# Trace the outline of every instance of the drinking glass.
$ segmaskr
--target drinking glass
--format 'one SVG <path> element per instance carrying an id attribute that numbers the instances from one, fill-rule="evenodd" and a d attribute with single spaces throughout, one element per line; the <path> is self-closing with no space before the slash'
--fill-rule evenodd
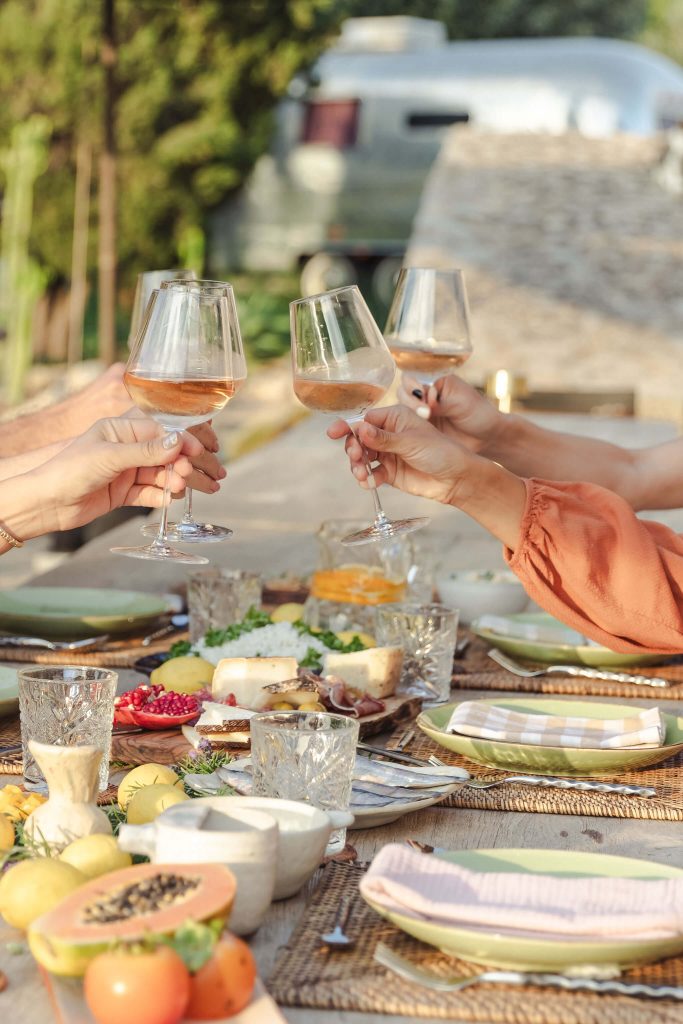
<path id="1" fill-rule="evenodd" d="M 102 751 L 99 788 L 104 791 L 108 786 L 110 750 L 115 697 L 118 675 L 112 670 L 84 667 L 61 666 L 35 667 L 18 670 L 18 681 L 23 768 L 27 788 L 46 790 L 45 780 L 28 747 L 30 740 L 61 746 L 94 745 Z"/>
<path id="2" fill-rule="evenodd" d="M 410 267 L 401 270 L 385 327 L 384 337 L 398 368 L 416 375 L 425 385 L 425 390 L 440 377 L 457 371 L 472 354 L 468 303 L 463 271 L 455 269 L 444 270 Z"/>
<path id="3" fill-rule="evenodd" d="M 243 619 L 251 607 L 259 607 L 261 602 L 262 580 L 258 574 L 244 571 L 216 568 L 208 568 L 190 573 L 187 586 L 187 596 L 189 619 L 190 642 L 194 643 L 203 638 L 209 628 L 224 628 Z"/>
<path id="4" fill-rule="evenodd" d="M 153 292 L 124 374 L 124 383 L 135 404 L 169 431 L 184 429 L 206 421 L 227 404 L 246 380 L 246 366 L 241 348 L 234 336 L 238 331 L 233 294 L 229 284 L 206 292 L 192 282 L 183 282 L 183 286 L 161 288 Z M 171 465 L 165 468 L 164 501 L 157 535 L 150 545 L 143 547 L 115 547 L 112 552 L 143 559 L 170 560 L 187 564 L 203 564 L 209 561 L 205 557 L 186 553 L 172 548 L 166 535 Z"/>
<path id="5" fill-rule="evenodd" d="M 378 328 L 358 288 L 354 285 L 300 299 L 290 304 L 290 317 L 294 392 L 301 403 L 312 411 L 336 415 L 346 419 L 354 433 L 365 412 L 382 398 L 393 381 L 395 366 Z M 383 510 L 368 459 L 365 464 L 375 509 L 375 519 L 372 526 L 352 533 L 343 539 L 344 543 L 351 545 L 384 540 L 419 529 L 430 521 L 425 517 L 391 521 Z"/>
<path id="6" fill-rule="evenodd" d="M 186 269 L 169 269 L 144 272 L 138 274 L 129 331 L 128 344 L 129 351 L 132 348 L 141 326 L 144 314 L 153 291 L 160 288 L 164 282 L 174 280 L 189 280 L 197 278 L 193 270 Z"/>
<path id="7" fill-rule="evenodd" d="M 187 487 L 185 492 L 184 509 L 182 519 L 176 523 L 167 523 L 166 535 L 169 542 L 200 543 L 223 541 L 232 536 L 233 531 L 229 527 L 208 523 L 200 523 L 194 519 L 192 506 L 193 498 L 192 488 Z M 231 340 L 235 357 L 244 367 L 244 377 L 242 384 L 246 378 L 246 366 L 236 309 L 231 287 L 227 282 L 198 279 L 194 278 L 187 280 L 167 280 L 160 285 L 162 290 L 187 288 L 200 290 L 202 294 L 212 296 L 224 294 L 228 296 L 232 319 Z M 145 536 L 154 536 L 158 529 L 158 524 L 148 523 L 140 529 Z"/>
<path id="8" fill-rule="evenodd" d="M 311 712 L 292 711 L 288 712 L 267 712 L 254 715 L 250 720 L 253 791 L 255 795 L 302 801 L 327 811 L 348 811 L 359 732 L 358 720 L 335 714 Z M 345 847 L 346 830 L 344 826 L 332 832 L 325 854 L 338 853 Z"/>
<path id="9" fill-rule="evenodd" d="M 376 610 L 376 633 L 378 645 L 387 646 L 401 646 L 404 652 L 403 669 L 398 689 L 402 692 L 420 697 L 430 704 L 444 703 L 449 700 L 459 615 L 458 611 L 439 604 L 404 604 L 379 606 Z"/>

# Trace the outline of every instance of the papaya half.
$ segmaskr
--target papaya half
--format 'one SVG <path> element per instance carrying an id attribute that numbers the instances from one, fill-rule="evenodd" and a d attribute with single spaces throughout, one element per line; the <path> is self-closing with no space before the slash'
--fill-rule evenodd
<path id="1" fill-rule="evenodd" d="M 223 865 L 215 863 L 197 864 L 141 864 L 127 867 L 93 879 L 69 895 L 56 907 L 33 922 L 28 930 L 28 942 L 35 959 L 47 970 L 57 975 L 78 977 L 83 975 L 91 959 L 114 944 L 141 942 L 152 935 L 170 935 L 187 921 L 226 920 L 231 910 L 236 891 L 236 881 L 231 871 Z"/>

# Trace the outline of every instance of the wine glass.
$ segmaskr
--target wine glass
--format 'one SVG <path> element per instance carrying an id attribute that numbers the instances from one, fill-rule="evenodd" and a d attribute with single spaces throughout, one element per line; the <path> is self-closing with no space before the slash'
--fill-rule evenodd
<path id="1" fill-rule="evenodd" d="M 290 304 L 290 320 L 292 347 L 294 392 L 301 403 L 312 411 L 334 414 L 345 418 L 354 432 L 365 411 L 381 399 L 393 381 L 395 366 L 378 327 L 356 285 L 300 299 Z M 342 542 L 350 545 L 384 540 L 419 529 L 430 521 L 426 518 L 389 520 L 382 507 L 376 487 L 370 486 L 375 508 L 374 525 L 343 538 Z M 371 486 L 374 480 L 367 458 L 365 466 Z"/>
<path id="2" fill-rule="evenodd" d="M 232 290 L 226 285 L 222 290 L 205 293 L 199 288 L 181 287 L 154 290 L 130 355 L 124 376 L 124 383 L 134 403 L 169 431 L 188 428 L 208 420 L 226 404 L 243 382 L 246 374 L 244 362 L 234 352 L 233 336 L 236 321 L 231 309 Z M 203 565 L 208 559 L 176 550 L 169 545 L 166 535 L 170 471 L 167 465 L 164 486 L 164 500 L 158 534 L 148 547 L 112 547 L 113 552 L 132 557 Z"/>
<path id="3" fill-rule="evenodd" d="M 246 379 L 246 365 L 232 287 L 226 282 L 192 278 L 188 280 L 168 279 L 160 285 L 162 290 L 187 288 L 198 289 L 204 294 L 211 295 L 225 294 L 228 302 L 232 326 L 230 336 L 234 362 L 242 368 L 243 372 L 239 378 L 235 377 L 236 386 L 234 394 L 241 387 Z M 166 536 L 171 543 L 202 543 L 223 541 L 232 536 L 233 531 L 229 527 L 207 523 L 199 523 L 194 519 L 192 489 L 187 487 L 185 493 L 183 516 L 179 522 L 167 523 Z M 148 523 L 140 529 L 145 536 L 155 536 L 158 530 L 158 524 Z"/>
<path id="4" fill-rule="evenodd" d="M 146 308 L 153 290 L 160 288 L 163 282 L 173 280 L 190 280 L 196 278 L 196 274 L 191 269 L 169 269 L 144 272 L 138 274 L 129 331 L 128 346 L 130 351 L 140 328 Z"/>
<path id="5" fill-rule="evenodd" d="M 410 267 L 399 271 L 396 289 L 388 315 L 384 337 L 398 368 L 416 375 L 423 383 L 426 391 L 440 377 L 457 371 L 472 354 L 467 296 L 463 272 L 456 269 L 444 270 Z"/>

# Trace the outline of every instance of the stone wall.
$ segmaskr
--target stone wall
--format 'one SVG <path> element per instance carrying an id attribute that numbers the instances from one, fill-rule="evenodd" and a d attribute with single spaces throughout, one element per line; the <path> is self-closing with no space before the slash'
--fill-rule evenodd
<path id="1" fill-rule="evenodd" d="M 533 389 L 635 390 L 641 412 L 679 417 L 677 405 L 683 410 L 683 197 L 664 189 L 656 179 L 665 141 L 627 136 L 596 140 L 580 136 L 488 135 L 463 127 L 450 131 L 425 187 L 408 254 L 408 263 L 464 267 L 471 304 L 475 353 L 467 370 L 472 381 L 502 367 L 525 376 Z"/>

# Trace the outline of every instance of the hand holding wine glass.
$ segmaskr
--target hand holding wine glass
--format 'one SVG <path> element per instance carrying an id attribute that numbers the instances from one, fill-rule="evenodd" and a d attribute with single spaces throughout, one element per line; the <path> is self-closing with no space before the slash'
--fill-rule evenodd
<path id="1" fill-rule="evenodd" d="M 206 294 L 197 288 L 171 288 L 154 290 L 126 367 L 124 383 L 136 406 L 169 431 L 188 428 L 208 420 L 227 403 L 245 378 L 245 364 L 234 356 L 231 332 L 234 328 L 227 292 Z M 157 536 L 150 546 L 137 548 L 112 548 L 117 553 L 144 559 L 171 560 L 189 564 L 202 564 L 208 560 L 202 556 L 185 554 L 170 547 L 166 535 L 167 507 L 164 503 Z"/>
<path id="2" fill-rule="evenodd" d="M 357 286 L 349 286 L 292 302 L 290 306 L 294 390 L 301 403 L 313 411 L 339 415 L 347 421 L 353 431 L 361 419 L 365 411 L 381 399 L 393 381 L 395 365 L 378 328 Z M 388 539 L 420 528 L 428 522 L 426 518 L 392 521 L 386 516 L 376 489 L 371 489 L 375 510 L 375 520 L 372 526 L 344 538 L 343 543 L 355 544 Z M 372 482 L 372 470 L 367 464 L 368 477 Z"/>
<path id="3" fill-rule="evenodd" d="M 410 373 L 421 382 L 425 399 L 431 385 L 446 374 L 453 374 L 462 366 L 472 353 L 467 295 L 462 271 L 411 267 L 400 270 L 384 333 L 385 339 L 399 369 Z M 417 411 L 426 418 L 430 415 L 428 407 L 422 407 Z"/>
<path id="4" fill-rule="evenodd" d="M 189 279 L 168 279 L 161 284 L 161 290 L 197 290 L 203 295 L 210 297 L 225 297 L 228 307 L 230 345 L 233 368 L 233 397 L 246 381 L 247 370 L 233 291 L 228 282 L 197 279 L 193 277 Z M 231 537 L 233 532 L 230 528 L 212 523 L 198 522 L 193 516 L 193 489 L 188 485 L 185 494 L 183 517 L 177 522 L 167 524 L 166 538 L 173 543 L 201 543 L 223 541 Z M 156 532 L 155 524 L 145 524 L 142 528 L 142 533 L 147 536 L 153 536 Z"/>

